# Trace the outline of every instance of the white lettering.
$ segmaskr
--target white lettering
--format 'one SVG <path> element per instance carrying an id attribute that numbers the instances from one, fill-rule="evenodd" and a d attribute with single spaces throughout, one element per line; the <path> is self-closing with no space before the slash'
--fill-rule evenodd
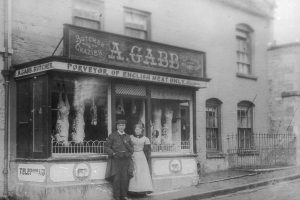
<path id="1" fill-rule="evenodd" d="M 170 63 L 169 67 L 173 69 L 178 69 L 179 67 L 178 55 L 174 53 L 170 53 L 170 58 L 169 63 Z"/>
<path id="2" fill-rule="evenodd" d="M 115 59 L 119 61 L 124 61 L 124 57 L 121 56 L 121 51 L 119 49 L 119 43 L 115 42 L 112 42 L 112 47 L 113 45 L 111 52 L 111 54 L 107 56 L 109 57 L 107 58 L 114 59 Z M 118 55 L 116 56 L 116 58 L 114 54 Z"/>
<path id="3" fill-rule="evenodd" d="M 141 48 L 137 46 L 133 46 L 131 49 L 131 51 L 129 55 L 130 55 L 132 62 L 136 63 L 136 64 L 141 62 L 141 56 L 142 58 L 141 54 L 140 56 Z M 138 51 L 136 52 L 140 54 L 137 54 L 136 55 L 135 51 Z"/>
<path id="4" fill-rule="evenodd" d="M 159 55 L 158 62 L 158 66 L 163 67 L 164 67 L 164 68 L 168 66 L 167 52 L 163 51 L 158 50 L 160 51 L 158 51 Z"/>
<path id="5" fill-rule="evenodd" d="M 147 65 L 150 63 L 151 66 L 152 65 L 156 66 L 157 64 L 155 61 L 155 59 L 152 54 L 152 49 L 148 48 L 146 49 L 147 51 L 147 55 L 145 56 L 145 60 L 142 62 Z M 150 59 L 150 62 L 149 61 Z"/>

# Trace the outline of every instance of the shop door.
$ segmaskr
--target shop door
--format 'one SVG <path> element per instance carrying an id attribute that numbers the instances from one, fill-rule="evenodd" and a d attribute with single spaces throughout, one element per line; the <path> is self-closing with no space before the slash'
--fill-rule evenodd
<path id="1" fill-rule="evenodd" d="M 144 135 L 150 139 L 149 135 L 150 133 L 149 128 L 150 130 L 149 118 L 148 113 L 150 101 L 149 97 L 147 97 L 146 92 L 146 87 L 138 85 L 129 85 L 117 84 L 114 86 L 113 105 L 114 105 L 112 111 L 113 115 L 113 119 L 112 121 L 114 125 L 117 120 L 122 119 L 126 120 L 126 127 L 125 132 L 130 135 L 134 135 L 134 128 L 135 124 L 140 124 L 144 127 L 143 131 L 143 135 Z M 151 162 L 150 158 L 151 156 L 151 152 L 145 152 L 148 163 L 151 171 Z M 113 130 L 116 128 L 113 126 Z"/>
<path id="2" fill-rule="evenodd" d="M 125 132 L 130 135 L 134 135 L 134 125 L 136 124 L 140 124 L 144 127 L 144 131 L 146 131 L 145 129 L 146 121 L 146 100 L 142 98 L 135 97 L 131 97 L 119 96 L 116 99 L 116 120 L 123 119 L 127 120 L 126 121 L 126 127 Z M 142 134 L 146 135 L 146 133 L 145 132 Z"/>
<path id="3" fill-rule="evenodd" d="M 17 157 L 24 158 L 31 157 L 35 158 L 39 158 L 46 157 L 47 152 L 48 138 L 48 108 L 47 104 L 48 100 L 47 92 L 48 92 L 47 84 L 47 80 L 48 80 L 46 76 L 41 76 L 34 79 L 21 80 L 17 84 L 17 96 L 18 94 L 17 107 L 18 112 L 17 115 Z"/>

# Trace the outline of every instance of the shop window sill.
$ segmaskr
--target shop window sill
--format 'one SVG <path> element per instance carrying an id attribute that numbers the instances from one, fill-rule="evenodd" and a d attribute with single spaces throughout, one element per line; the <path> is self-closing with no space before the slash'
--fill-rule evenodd
<path id="1" fill-rule="evenodd" d="M 258 79 L 257 76 L 252 75 L 250 74 L 236 73 L 236 76 L 240 78 L 243 78 L 252 80 L 256 81 Z"/>
<path id="2" fill-rule="evenodd" d="M 225 154 L 222 152 L 207 152 L 206 154 L 206 158 L 209 159 L 221 159 L 225 158 Z"/>
<path id="3" fill-rule="evenodd" d="M 197 154 L 191 153 L 187 153 L 181 152 L 183 153 L 177 152 L 172 152 L 164 153 L 152 152 L 151 155 L 152 158 L 163 158 L 170 157 L 168 158 L 177 157 L 197 157 Z"/>
<path id="4" fill-rule="evenodd" d="M 57 157 L 43 158 L 36 159 L 32 158 L 17 158 L 13 161 L 18 162 L 67 162 L 82 161 L 105 160 L 103 161 L 107 160 L 108 156 L 107 154 L 103 154 L 99 155 L 91 155 L 87 156 L 69 155 L 64 157 L 62 156 Z"/>

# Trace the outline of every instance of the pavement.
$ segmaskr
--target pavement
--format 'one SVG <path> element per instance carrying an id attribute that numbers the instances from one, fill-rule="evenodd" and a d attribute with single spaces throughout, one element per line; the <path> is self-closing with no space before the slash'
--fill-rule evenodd
<path id="1" fill-rule="evenodd" d="M 190 187 L 182 188 L 176 190 L 158 193 L 154 193 L 143 198 L 134 198 L 134 200 L 196 200 L 214 197 L 220 195 L 224 195 L 240 191 L 268 185 L 291 180 L 300 179 L 300 166 L 287 167 L 268 169 L 244 170 L 232 170 L 220 171 L 212 173 L 207 174 L 200 176 L 198 185 Z"/>

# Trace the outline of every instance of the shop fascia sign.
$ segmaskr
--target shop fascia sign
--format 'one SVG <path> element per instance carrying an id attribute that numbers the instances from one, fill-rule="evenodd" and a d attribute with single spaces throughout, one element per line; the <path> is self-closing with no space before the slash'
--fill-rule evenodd
<path id="1" fill-rule="evenodd" d="M 180 78 L 169 76 L 159 75 L 148 73 L 144 73 L 126 70 L 122 70 L 109 68 L 90 65 L 85 65 L 81 64 L 71 63 L 55 61 L 50 61 L 52 62 L 48 62 L 36 65 L 30 66 L 26 66 L 22 68 L 15 71 L 15 77 L 17 78 L 42 72 L 54 70 L 74 72 L 85 74 L 96 75 L 104 77 L 112 77 L 128 79 L 142 81 L 167 84 L 203 88 L 207 87 L 207 82 L 195 80 Z"/>
<path id="2" fill-rule="evenodd" d="M 64 56 L 73 59 L 117 66 L 126 69 L 133 69 L 147 71 L 153 71 L 170 75 L 174 74 L 187 77 L 194 79 L 205 78 L 205 53 L 198 51 L 162 44 L 133 38 L 115 34 L 73 26 L 74 25 L 64 25 Z"/>

